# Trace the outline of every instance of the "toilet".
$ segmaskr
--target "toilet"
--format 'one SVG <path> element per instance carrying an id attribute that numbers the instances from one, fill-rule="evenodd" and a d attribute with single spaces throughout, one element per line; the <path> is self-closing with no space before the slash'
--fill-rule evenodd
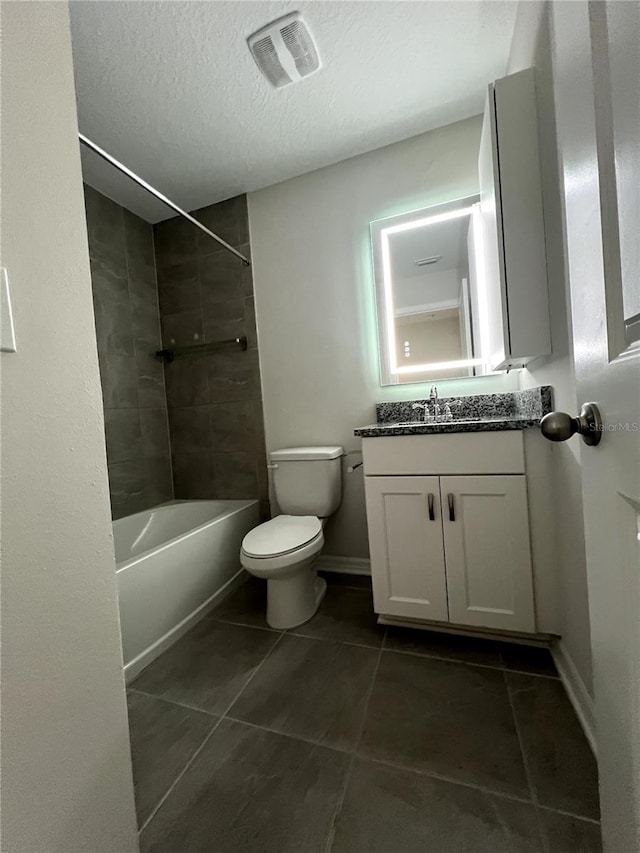
<path id="1" fill-rule="evenodd" d="M 326 582 L 317 576 L 314 566 L 324 543 L 323 529 L 327 520 L 339 507 L 342 494 L 341 458 L 345 452 L 340 446 L 287 448 L 271 452 L 269 466 L 272 471 L 274 491 L 282 514 L 254 528 L 243 539 L 240 557 L 242 566 L 253 575 L 267 580 L 267 624 L 276 629 L 292 628 L 309 620 L 316 612 L 326 592 Z"/>

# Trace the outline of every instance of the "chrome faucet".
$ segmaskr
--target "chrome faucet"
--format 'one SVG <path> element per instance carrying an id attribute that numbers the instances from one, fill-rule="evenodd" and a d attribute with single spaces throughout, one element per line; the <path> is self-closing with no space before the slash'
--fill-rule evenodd
<path id="1" fill-rule="evenodd" d="M 438 421 L 440 417 L 440 406 L 438 402 L 438 394 L 437 387 L 435 385 L 431 387 L 430 395 L 429 399 L 433 409 L 433 417 L 434 421 Z"/>

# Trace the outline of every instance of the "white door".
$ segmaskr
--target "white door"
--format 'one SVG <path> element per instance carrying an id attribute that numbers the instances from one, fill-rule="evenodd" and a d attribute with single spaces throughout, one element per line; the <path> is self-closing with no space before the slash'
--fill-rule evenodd
<path id="1" fill-rule="evenodd" d="M 594 401 L 599 406 L 605 427 L 598 447 L 581 446 L 581 457 L 597 735 L 604 845 L 607 853 L 636 853 L 640 848 L 640 540 L 640 248 L 640 8 L 636 2 L 593 3 L 553 3 L 555 100 L 565 218 L 567 263 L 572 311 L 576 379 L 579 402 Z"/>
<path id="2" fill-rule="evenodd" d="M 365 489 L 375 611 L 379 613 L 404 617 L 448 621 L 448 616 L 441 513 L 438 477 L 400 476 L 369 477 L 365 477 Z"/>
<path id="3" fill-rule="evenodd" d="M 522 632 L 535 632 L 535 623 L 526 486 L 526 476 L 492 476 L 440 477 L 443 517 L 446 569 L 450 621 L 454 623 Z"/>

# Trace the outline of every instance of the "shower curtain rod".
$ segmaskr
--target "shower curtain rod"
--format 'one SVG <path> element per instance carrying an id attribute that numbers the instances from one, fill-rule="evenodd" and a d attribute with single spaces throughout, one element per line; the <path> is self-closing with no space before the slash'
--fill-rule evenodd
<path id="1" fill-rule="evenodd" d="M 234 248 L 196 219 L 177 205 L 163 194 L 95 143 L 79 132 L 79 141 L 128 177 L 160 201 L 169 207 L 182 217 L 194 225 L 224 248 L 239 258 L 247 266 L 251 265 L 250 261 L 241 253 Z"/>

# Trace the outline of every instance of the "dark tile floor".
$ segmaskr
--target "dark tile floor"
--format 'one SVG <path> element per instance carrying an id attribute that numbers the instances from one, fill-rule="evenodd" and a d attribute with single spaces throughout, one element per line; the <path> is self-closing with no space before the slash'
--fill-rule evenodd
<path id="1" fill-rule="evenodd" d="M 378 627 L 373 613 L 370 589 L 359 579 L 332 578 L 320 612 L 307 624 L 289 632 L 271 631 L 264 622 L 264 586 L 253 578 L 147 668 L 128 690 L 135 785 L 142 853 L 464 853 L 600 853 L 596 764 L 547 651 L 443 634 Z"/>

